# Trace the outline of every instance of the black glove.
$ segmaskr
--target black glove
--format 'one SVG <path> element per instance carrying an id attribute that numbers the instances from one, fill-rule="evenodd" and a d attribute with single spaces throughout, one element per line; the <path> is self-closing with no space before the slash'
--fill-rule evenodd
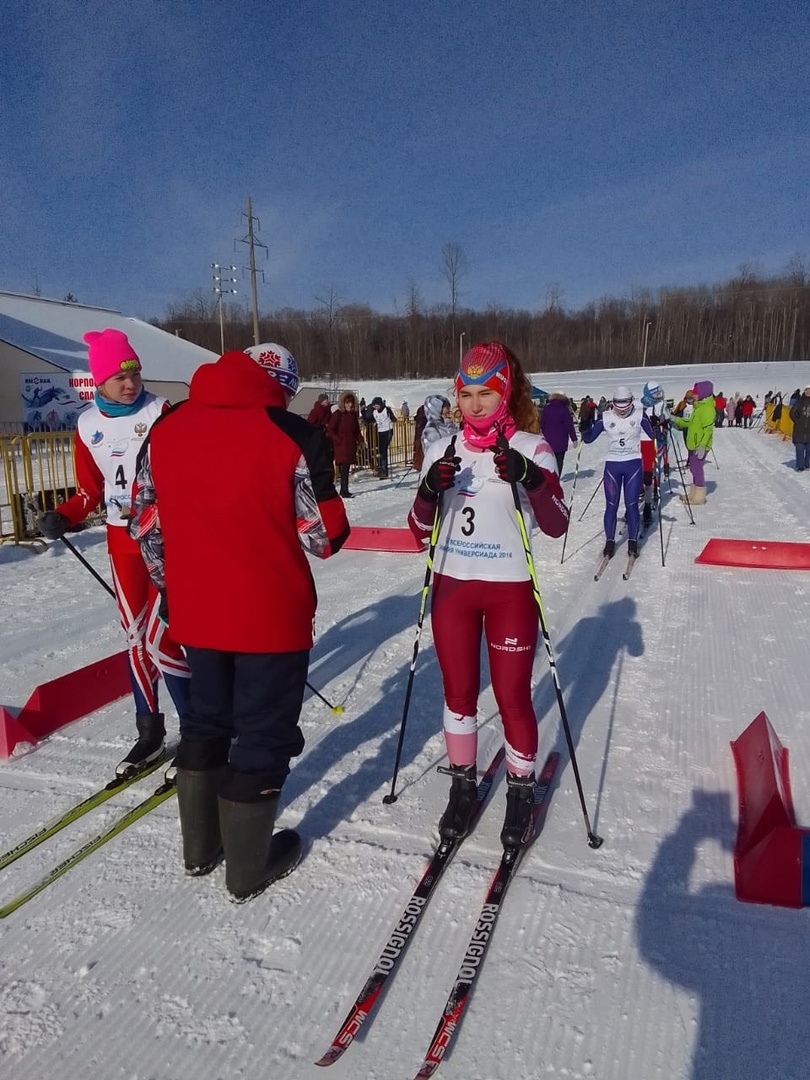
<path id="1" fill-rule="evenodd" d="M 511 484 L 520 483 L 528 490 L 535 490 L 543 484 L 544 480 L 543 472 L 537 465 L 514 448 L 506 446 L 497 448 L 495 452 L 494 461 L 498 476 L 503 480 Z"/>
<path id="2" fill-rule="evenodd" d="M 70 522 L 67 517 L 56 510 L 52 510 L 40 514 L 37 518 L 37 526 L 41 534 L 48 540 L 56 540 L 60 538 L 72 527 Z"/>
<path id="3" fill-rule="evenodd" d="M 461 469 L 461 461 L 459 457 L 448 453 L 431 465 L 419 488 L 419 493 L 422 497 L 431 501 L 435 501 L 441 492 L 448 490 L 454 486 L 456 473 Z"/>

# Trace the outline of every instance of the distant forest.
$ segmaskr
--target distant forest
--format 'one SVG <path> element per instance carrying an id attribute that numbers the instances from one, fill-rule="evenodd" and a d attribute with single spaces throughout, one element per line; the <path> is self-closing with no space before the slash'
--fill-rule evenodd
<path id="1" fill-rule="evenodd" d="M 476 341 L 497 339 L 512 347 L 530 372 L 639 366 L 645 356 L 649 365 L 797 360 L 810 358 L 810 276 L 801 257 L 794 257 L 782 275 L 767 278 L 744 266 L 724 284 L 639 290 L 629 299 L 604 298 L 577 311 L 565 310 L 557 287 L 549 288 L 545 309 L 537 312 L 492 306 L 483 311 L 468 310 L 459 304 L 459 284 L 467 266 L 461 248 L 447 244 L 443 250 L 451 302 L 426 309 L 416 286 L 411 283 L 402 315 L 381 314 L 360 303 L 341 303 L 337 288 L 326 289 L 312 310 L 283 309 L 259 317 L 259 340 L 283 343 L 295 355 L 303 376 L 307 380 L 447 377 L 456 369 L 460 351 Z M 153 323 L 219 354 L 221 343 L 218 298 L 200 290 L 181 304 L 170 307 L 165 319 Z M 225 348 L 243 348 L 254 341 L 252 311 L 248 306 L 224 302 Z"/>

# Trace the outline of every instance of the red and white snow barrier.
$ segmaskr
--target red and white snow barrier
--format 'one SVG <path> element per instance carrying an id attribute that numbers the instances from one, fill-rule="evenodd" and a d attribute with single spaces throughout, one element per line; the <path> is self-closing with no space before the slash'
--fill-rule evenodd
<path id="1" fill-rule="evenodd" d="M 425 551 L 424 545 L 416 539 L 412 532 L 407 528 L 383 528 L 352 525 L 350 534 L 343 546 L 343 550 L 354 550 L 377 551 L 397 553 L 412 553 Z"/>
<path id="2" fill-rule="evenodd" d="M 6 708 L 0 707 L 0 759 L 8 758 L 18 744 L 35 744 L 41 738 L 59 728 L 127 695 L 131 691 L 126 651 L 122 651 L 114 655 L 40 685 L 33 692 L 18 716 L 14 717 Z"/>
<path id="3" fill-rule="evenodd" d="M 810 543 L 737 540 L 717 538 L 712 538 L 694 561 L 697 563 L 738 567 L 789 570 L 810 570 Z"/>
<path id="4" fill-rule="evenodd" d="M 738 778 L 739 820 L 734 859 L 735 873 L 735 892 L 738 900 L 796 908 L 810 905 L 810 830 L 799 829 L 796 824 L 789 778 L 788 754 L 773 729 L 765 712 L 761 712 L 731 746 Z"/>

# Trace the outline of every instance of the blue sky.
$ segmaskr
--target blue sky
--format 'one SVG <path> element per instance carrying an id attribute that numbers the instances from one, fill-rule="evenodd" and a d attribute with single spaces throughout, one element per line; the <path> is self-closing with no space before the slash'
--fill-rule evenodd
<path id="1" fill-rule="evenodd" d="M 211 261 L 248 265 L 241 214 L 249 194 L 269 253 L 259 297 L 262 311 L 289 305 L 311 309 L 331 287 L 342 302 L 364 302 L 381 311 L 403 310 L 411 280 L 427 305 L 449 299 L 440 259 L 443 243 L 460 243 L 469 263 L 459 299 L 464 306 L 544 307 L 550 285 L 559 284 L 564 305 L 572 309 L 605 295 L 629 296 L 640 288 L 725 280 L 744 262 L 777 273 L 797 253 L 810 263 L 810 10 L 806 0 L 433 0 L 303 0 L 286 6 L 267 0 L 16 0 L 4 9 L 0 61 L 3 113 L 0 146 L 0 289 L 30 292 L 35 279 L 47 297 L 73 292 L 81 301 L 152 317 L 198 289 L 210 290 Z"/>

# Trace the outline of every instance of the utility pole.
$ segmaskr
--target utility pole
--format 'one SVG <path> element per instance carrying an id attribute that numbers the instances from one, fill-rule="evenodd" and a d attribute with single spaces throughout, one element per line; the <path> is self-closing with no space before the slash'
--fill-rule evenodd
<path id="1" fill-rule="evenodd" d="M 249 248 L 249 256 L 253 313 L 254 344 L 260 344 L 257 287 L 257 274 L 261 273 L 264 281 L 263 271 L 256 269 L 255 249 L 258 245 L 265 250 L 267 259 L 270 256 L 266 245 L 256 238 L 254 231 L 254 219 L 260 229 L 260 223 L 252 214 L 252 206 L 251 197 L 246 198 L 246 210 L 242 216 L 246 217 L 248 225 L 248 234 L 240 242 L 248 244 Z"/>
<path id="2" fill-rule="evenodd" d="M 217 296 L 218 302 L 221 342 L 221 353 L 224 354 L 225 350 L 224 316 L 223 307 L 223 293 L 232 294 L 236 294 L 237 290 L 234 288 L 223 287 L 223 282 L 230 284 L 236 282 L 236 278 L 232 277 L 223 277 L 223 272 L 236 271 L 236 266 L 232 265 L 227 266 L 215 263 L 211 263 L 211 267 L 213 271 L 212 278 L 214 282 L 213 290 Z"/>
<path id="3" fill-rule="evenodd" d="M 644 326 L 643 348 L 642 367 L 646 367 L 649 330 L 651 324 L 651 320 L 646 320 Z"/>

